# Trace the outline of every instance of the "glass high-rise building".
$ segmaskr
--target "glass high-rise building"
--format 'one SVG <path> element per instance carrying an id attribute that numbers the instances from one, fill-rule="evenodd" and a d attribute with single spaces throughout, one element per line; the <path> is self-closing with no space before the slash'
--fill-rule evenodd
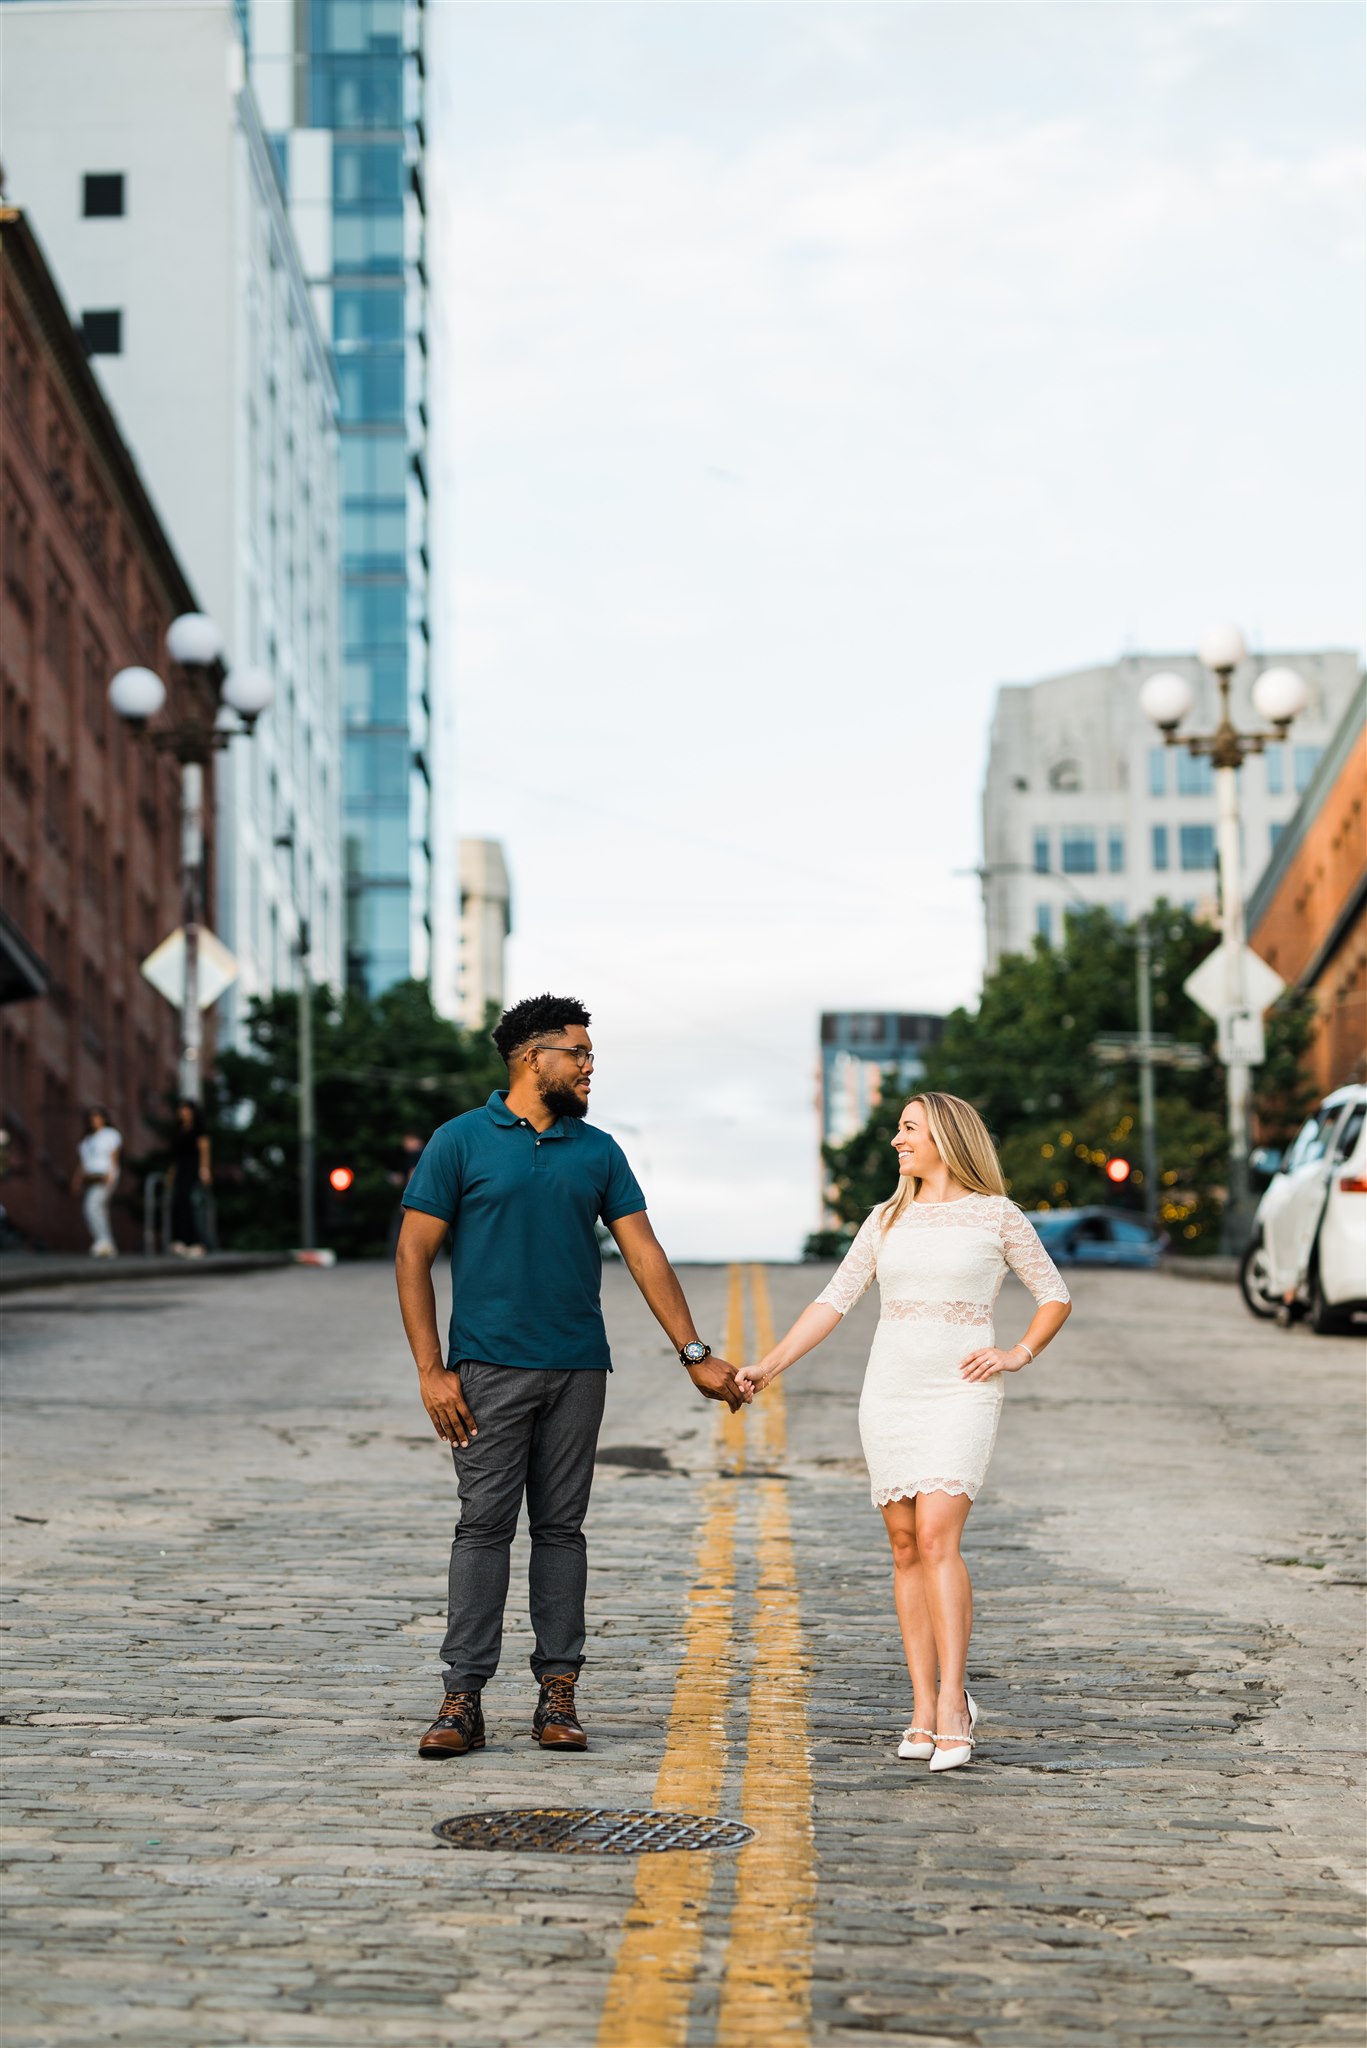
<path id="1" fill-rule="evenodd" d="M 343 804 L 347 984 L 374 993 L 407 976 L 428 977 L 431 933 L 427 515 L 426 299 L 423 92 L 424 0 L 238 0 L 247 13 L 251 71 L 321 326 L 330 339 L 340 399 L 342 524 Z"/>

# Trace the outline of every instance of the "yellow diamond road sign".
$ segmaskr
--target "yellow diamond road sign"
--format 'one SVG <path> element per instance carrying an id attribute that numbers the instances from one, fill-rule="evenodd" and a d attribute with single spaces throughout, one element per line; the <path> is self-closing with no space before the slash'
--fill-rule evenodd
<path id="1" fill-rule="evenodd" d="M 141 964 L 140 972 L 175 1007 L 182 1008 L 185 996 L 185 936 L 183 928 L 177 927 Z M 234 955 L 203 925 L 198 929 L 198 1007 L 207 1010 L 237 978 L 238 964 Z"/>

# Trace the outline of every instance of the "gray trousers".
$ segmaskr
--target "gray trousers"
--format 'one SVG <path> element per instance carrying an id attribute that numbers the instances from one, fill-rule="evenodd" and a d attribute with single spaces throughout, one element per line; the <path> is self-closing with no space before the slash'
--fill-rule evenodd
<path id="1" fill-rule="evenodd" d="M 510 1571 L 510 1550 L 525 1494 L 531 1543 L 529 1575 L 530 1615 L 535 1641 L 530 1667 L 539 1680 L 546 1672 L 579 1671 L 584 1657 L 587 1556 L 582 1524 L 588 1508 L 597 1438 L 605 1403 L 606 1370 L 533 1370 L 468 1360 L 459 1365 L 463 1391 L 479 1432 L 465 1447 L 452 1446 L 460 1499 L 460 1517 L 451 1550 L 447 1631 L 442 1645 L 443 1683 L 451 1691 L 480 1689 L 497 1670 Z"/>

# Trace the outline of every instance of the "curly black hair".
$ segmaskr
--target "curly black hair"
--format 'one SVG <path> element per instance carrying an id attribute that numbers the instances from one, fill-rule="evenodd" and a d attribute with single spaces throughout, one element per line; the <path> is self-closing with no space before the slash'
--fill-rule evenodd
<path id="1" fill-rule="evenodd" d="M 525 999 L 506 1010 L 492 1032 L 493 1043 L 505 1062 L 509 1064 L 514 1053 L 531 1040 L 559 1033 L 571 1025 L 589 1026 L 590 1012 L 576 999 L 546 993 Z"/>

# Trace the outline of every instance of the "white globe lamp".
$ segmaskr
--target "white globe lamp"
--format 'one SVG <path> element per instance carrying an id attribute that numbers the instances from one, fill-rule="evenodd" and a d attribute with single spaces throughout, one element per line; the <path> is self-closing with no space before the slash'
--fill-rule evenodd
<path id="1" fill-rule="evenodd" d="M 154 671 L 141 666 L 123 668 L 115 674 L 109 686 L 109 700 L 116 714 L 139 727 L 161 710 L 166 698 L 166 686 Z"/>
<path id="2" fill-rule="evenodd" d="M 271 706 L 275 694 L 272 678 L 265 669 L 250 666 L 231 671 L 225 680 L 222 692 L 223 702 L 242 719 L 249 729 L 260 715 Z"/>
<path id="3" fill-rule="evenodd" d="M 1165 732 L 1174 731 L 1191 710 L 1194 702 L 1194 691 L 1186 678 L 1175 672 L 1158 672 L 1148 677 L 1141 689 L 1139 698 L 1141 709 L 1152 722 Z"/>
<path id="4" fill-rule="evenodd" d="M 1222 624 L 1207 629 L 1201 636 L 1198 646 L 1199 657 L 1204 666 L 1218 674 L 1233 672 L 1245 658 L 1246 648 L 1242 633 L 1236 625 Z"/>
<path id="5" fill-rule="evenodd" d="M 213 620 L 203 613 L 186 613 L 173 620 L 166 633 L 166 647 L 171 659 L 181 666 L 210 666 L 221 657 L 223 650 L 222 636 Z"/>
<path id="6" fill-rule="evenodd" d="M 1279 667 L 1263 671 L 1254 684 L 1252 694 L 1255 706 L 1261 715 L 1274 725 L 1284 729 L 1307 707 L 1310 693 L 1302 676 L 1291 668 Z"/>

